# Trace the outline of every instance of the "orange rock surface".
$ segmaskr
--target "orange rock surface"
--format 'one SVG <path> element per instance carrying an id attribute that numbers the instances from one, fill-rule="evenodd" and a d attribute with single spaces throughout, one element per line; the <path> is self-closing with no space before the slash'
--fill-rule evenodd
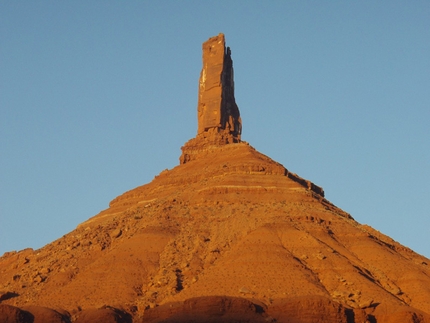
<path id="1" fill-rule="evenodd" d="M 111 201 L 109 208 L 83 223 L 70 233 L 38 250 L 29 249 L 7 253 L 0 258 L 0 322 L 32 322 L 44 315 L 54 322 L 93 322 L 98 319 L 105 322 L 240 322 L 360 323 L 430 322 L 430 260 L 401 245 L 371 227 L 359 224 L 348 214 L 325 199 L 322 188 L 300 177 L 240 140 L 226 141 L 225 128 L 207 127 L 209 118 L 199 116 L 199 134 L 182 147 L 181 165 L 158 174 L 152 182 L 129 191 Z M 206 77 L 215 79 L 223 73 L 219 68 Z M 211 128 L 211 141 L 205 134 Z"/>

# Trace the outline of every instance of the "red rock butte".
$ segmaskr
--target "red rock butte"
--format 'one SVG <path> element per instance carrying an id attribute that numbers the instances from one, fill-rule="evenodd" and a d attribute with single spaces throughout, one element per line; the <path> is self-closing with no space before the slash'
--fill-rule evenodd
<path id="1" fill-rule="evenodd" d="M 179 166 L 162 172 L 149 183 L 128 191 L 111 201 L 108 208 L 79 225 L 76 229 L 38 250 L 29 249 L 5 253 L 0 259 L 0 322 L 40 323 L 75 322 L 196 322 L 407 323 L 430 322 L 430 260 L 418 254 L 369 226 L 361 224 L 326 199 L 322 188 L 298 176 L 241 140 L 241 118 L 234 98 L 233 71 L 230 50 L 225 47 L 224 35 L 220 34 L 203 43 L 203 65 L 199 87 L 197 135 L 183 146 Z"/>

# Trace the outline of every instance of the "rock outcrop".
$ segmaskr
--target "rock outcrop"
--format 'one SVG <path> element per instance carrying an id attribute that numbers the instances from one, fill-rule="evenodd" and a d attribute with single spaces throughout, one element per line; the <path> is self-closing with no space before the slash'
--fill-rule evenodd
<path id="1" fill-rule="evenodd" d="M 10 305 L 6 305 L 0 304 L 0 322 L 5 323 L 30 323 L 33 321 L 34 317 L 29 313 L 19 308 Z"/>
<path id="2" fill-rule="evenodd" d="M 132 323 L 132 319 L 131 315 L 122 311 L 118 309 L 104 306 L 104 307 L 97 309 L 90 309 L 80 312 L 77 316 L 74 321 L 76 323 L 92 323 L 96 322 L 111 323 Z"/>
<path id="3" fill-rule="evenodd" d="M 61 313 L 55 310 L 49 308 L 37 306 L 25 306 L 21 308 L 26 311 L 32 315 L 35 319 L 31 323 L 70 323 L 71 321 L 69 313 L 65 312 Z"/>
<path id="4" fill-rule="evenodd" d="M 430 323 L 430 260 L 416 253 L 367 225 L 361 225 L 348 214 L 328 201 L 321 188 L 291 172 L 279 163 L 262 154 L 240 139 L 240 133 L 234 125 L 240 124 L 238 110 L 222 108 L 222 87 L 218 92 L 219 113 L 229 115 L 217 124 L 208 116 L 199 121 L 198 135 L 184 146 L 180 165 L 160 173 L 149 183 L 128 191 L 112 200 L 108 208 L 79 225 L 75 230 L 38 250 L 27 249 L 4 254 L 0 259 L 0 322 L 38 323 L 101 322 L 131 323 L 150 322 L 223 322 L 370 323 Z M 223 53 L 222 70 L 218 66 L 215 73 L 222 79 L 229 52 L 224 50 L 224 39 L 221 35 L 207 42 Z M 212 102 L 207 95 L 203 92 L 201 102 Z"/>
<path id="5" fill-rule="evenodd" d="M 220 322 L 224 323 L 243 322 L 263 323 L 270 322 L 271 318 L 266 314 L 263 306 L 253 303 L 247 299 L 221 296 L 202 297 L 192 298 L 180 303 L 167 304 L 148 310 L 143 323 L 186 323 L 190 322 L 203 323 L 216 323 Z"/>
<path id="6" fill-rule="evenodd" d="M 234 90 L 234 80 L 233 65 L 230 48 L 225 46 L 225 38 L 223 33 L 211 38 L 203 44 L 203 67 L 200 75 L 197 113 L 198 117 L 198 124 L 197 137 L 186 143 L 182 149 L 183 153 L 180 159 L 181 164 L 196 158 L 196 154 L 203 148 L 209 145 L 221 145 L 240 142 L 241 136 L 242 126 L 239 109 L 235 101 Z"/>

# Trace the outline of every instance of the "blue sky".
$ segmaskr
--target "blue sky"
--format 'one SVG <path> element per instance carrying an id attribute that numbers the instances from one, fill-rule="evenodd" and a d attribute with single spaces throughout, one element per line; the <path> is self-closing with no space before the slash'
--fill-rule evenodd
<path id="1" fill-rule="evenodd" d="M 196 114 L 198 82 L 201 65 L 201 44 L 210 37 L 222 32 L 232 50 L 235 74 L 236 98 L 243 120 L 243 139 L 293 172 L 323 187 L 329 200 L 352 215 L 359 223 L 368 224 L 421 254 L 430 257 L 430 197 L 430 1 L 221 1 L 1 1 L 0 9 L 0 255 L 6 251 L 41 247 L 74 229 L 78 224 L 108 207 L 109 201 L 124 192 L 151 181 L 160 171 L 177 166 L 181 146 L 197 132 Z"/>

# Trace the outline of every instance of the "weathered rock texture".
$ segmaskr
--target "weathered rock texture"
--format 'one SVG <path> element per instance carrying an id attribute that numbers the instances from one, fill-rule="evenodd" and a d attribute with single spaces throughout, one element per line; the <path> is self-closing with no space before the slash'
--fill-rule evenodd
<path id="1" fill-rule="evenodd" d="M 216 144 L 212 142 L 201 146 L 187 162 L 159 174 L 152 182 L 128 191 L 111 201 L 109 207 L 59 239 L 38 250 L 29 249 L 7 253 L 0 258 L 0 322 L 32 322 L 40 317 L 48 317 L 54 322 L 138 322 L 262 322 L 329 323 L 430 323 L 430 260 L 416 253 L 367 225 L 362 225 L 326 199 L 321 188 L 288 171 L 285 167 L 257 151 L 245 142 Z"/>
<path id="2" fill-rule="evenodd" d="M 226 132 L 226 140 L 230 139 L 235 142 L 240 140 L 241 128 L 241 123 L 239 111 L 235 101 L 234 92 L 233 65 L 230 48 L 225 46 L 225 39 L 223 33 L 211 38 L 203 44 L 203 66 L 200 77 L 199 84 L 198 111 L 198 130 L 197 134 L 201 135 L 213 129 L 220 133 Z"/>
<path id="3" fill-rule="evenodd" d="M 242 126 L 239 109 L 235 101 L 234 92 L 234 80 L 233 65 L 230 48 L 225 46 L 225 38 L 223 33 L 211 38 L 203 44 L 203 66 L 200 77 L 199 83 L 198 106 L 198 127 L 197 136 L 182 147 L 183 153 L 180 159 L 181 164 L 191 160 L 197 155 L 199 149 L 208 145 L 220 145 L 240 142 Z"/>
<path id="4" fill-rule="evenodd" d="M 34 318 L 35 317 L 28 312 L 27 312 L 19 308 L 13 306 L 0 304 L 0 322 L 5 323 L 33 323 Z"/>

